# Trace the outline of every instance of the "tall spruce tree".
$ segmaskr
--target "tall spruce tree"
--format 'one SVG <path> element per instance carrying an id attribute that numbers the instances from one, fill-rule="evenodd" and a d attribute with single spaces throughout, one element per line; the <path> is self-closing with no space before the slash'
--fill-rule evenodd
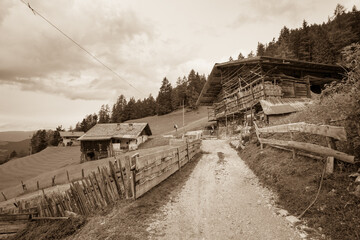
<path id="1" fill-rule="evenodd" d="M 166 77 L 162 80 L 162 84 L 156 100 L 157 109 L 156 111 L 158 115 L 163 115 L 169 113 L 173 110 L 171 102 L 172 88 L 171 84 Z"/>

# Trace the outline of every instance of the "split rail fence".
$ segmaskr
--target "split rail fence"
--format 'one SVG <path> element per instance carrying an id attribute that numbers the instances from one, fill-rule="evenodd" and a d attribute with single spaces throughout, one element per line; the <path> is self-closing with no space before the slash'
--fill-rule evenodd
<path id="1" fill-rule="evenodd" d="M 287 150 L 291 150 L 293 153 L 293 157 L 295 160 L 296 154 L 304 155 L 312 157 L 313 156 L 299 151 L 309 152 L 319 156 L 327 157 L 327 166 L 326 170 L 330 173 L 333 172 L 334 164 L 334 158 L 348 163 L 355 164 L 354 156 L 349 155 L 340 151 L 336 150 L 336 146 L 335 141 L 347 141 L 347 136 L 344 127 L 333 126 L 327 125 L 321 125 L 309 124 L 302 122 L 279 125 L 259 128 L 255 122 L 254 123 L 257 137 L 260 143 L 262 150 L 264 144 L 283 149 Z M 294 133 L 306 133 L 320 135 L 326 137 L 328 147 L 321 146 L 316 144 L 301 142 L 294 141 Z M 267 139 L 260 136 L 267 133 L 290 133 L 290 140 Z"/>
<path id="2" fill-rule="evenodd" d="M 67 211 L 86 216 L 115 202 L 120 199 L 136 199 L 140 197 L 174 173 L 179 170 L 195 156 L 200 150 L 201 139 L 185 144 L 173 147 L 171 149 L 143 156 L 136 154 L 131 157 L 127 156 L 123 157 L 116 157 L 114 161 L 109 161 L 109 167 L 98 167 L 98 170 L 79 180 L 70 182 L 70 188 L 62 193 L 45 194 L 43 190 L 43 196 L 32 202 L 27 202 L 19 201 L 18 212 L 13 213 L 13 215 L 27 213 L 28 218 L 33 220 L 48 219 L 60 219 L 68 215 Z"/>

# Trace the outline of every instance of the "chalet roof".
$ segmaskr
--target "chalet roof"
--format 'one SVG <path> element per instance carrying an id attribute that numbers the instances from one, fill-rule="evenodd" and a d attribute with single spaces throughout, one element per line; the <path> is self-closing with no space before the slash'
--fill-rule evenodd
<path id="1" fill-rule="evenodd" d="M 81 137 L 84 133 L 85 132 L 79 131 L 70 131 L 68 132 L 64 131 L 60 131 L 60 136 L 63 137 L 77 137 L 75 138 Z"/>
<path id="2" fill-rule="evenodd" d="M 311 99 L 307 98 L 269 98 L 265 100 L 260 100 L 260 103 L 265 114 L 268 115 L 275 115 L 289 113 L 300 111 L 305 109 L 308 105 L 312 103 Z"/>
<path id="3" fill-rule="evenodd" d="M 97 124 L 77 140 L 84 141 L 91 140 L 99 140 L 120 139 L 135 139 L 141 134 L 144 129 L 147 135 L 152 135 L 150 128 L 148 123 L 106 123 L 102 124 Z"/>
<path id="4" fill-rule="evenodd" d="M 317 85 L 327 83 L 334 80 L 341 79 L 344 72 L 344 68 L 340 66 L 327 64 L 303 61 L 261 56 L 255 57 L 215 64 L 200 94 L 196 104 L 199 105 L 212 105 L 222 88 L 221 81 L 221 72 L 225 69 L 236 69 L 245 66 L 253 66 L 260 65 L 262 70 L 265 74 L 272 69 L 276 69 L 280 72 L 291 72 L 297 75 L 301 75 L 305 77 L 309 77 L 310 84 Z"/>

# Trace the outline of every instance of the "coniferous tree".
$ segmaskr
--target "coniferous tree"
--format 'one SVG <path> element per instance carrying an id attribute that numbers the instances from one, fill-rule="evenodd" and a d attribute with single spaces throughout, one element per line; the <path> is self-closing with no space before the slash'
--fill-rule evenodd
<path id="1" fill-rule="evenodd" d="M 263 44 L 259 42 L 258 42 L 256 54 L 256 56 L 264 56 L 265 54 L 265 48 L 264 44 Z"/>
<path id="2" fill-rule="evenodd" d="M 124 121 L 124 110 L 127 103 L 125 96 L 121 94 L 118 98 L 116 102 L 113 106 L 111 116 L 111 122 L 116 123 L 120 123 Z"/>
<path id="3" fill-rule="evenodd" d="M 98 122 L 101 123 L 109 123 L 110 121 L 110 111 L 109 106 L 107 103 L 106 105 L 102 105 L 98 115 L 99 119 Z"/>
<path id="4" fill-rule="evenodd" d="M 238 56 L 238 60 L 244 59 L 245 58 L 241 52 L 240 52 Z"/>
<path id="5" fill-rule="evenodd" d="M 158 115 L 163 115 L 171 112 L 172 110 L 171 97 L 172 87 L 170 83 L 166 77 L 165 77 L 162 82 L 162 84 L 159 91 L 157 99 L 156 98 L 157 109 L 156 111 Z"/>

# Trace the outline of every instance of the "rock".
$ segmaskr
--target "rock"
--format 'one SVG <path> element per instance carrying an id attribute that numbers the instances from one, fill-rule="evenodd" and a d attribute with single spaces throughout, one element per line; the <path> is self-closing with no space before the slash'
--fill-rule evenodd
<path id="1" fill-rule="evenodd" d="M 351 194 L 352 194 L 360 198 L 360 185 L 357 185 L 353 193 L 352 191 Z"/>
<path id="2" fill-rule="evenodd" d="M 336 190 L 335 189 L 331 189 L 333 190 L 329 191 L 327 195 L 330 196 L 335 196 L 336 194 Z"/>
<path id="3" fill-rule="evenodd" d="M 360 173 L 358 172 L 354 173 L 353 173 L 348 176 L 351 177 L 355 177 L 353 178 L 357 177 L 356 178 L 360 176 Z"/>
<path id="4" fill-rule="evenodd" d="M 307 238 L 307 234 L 305 233 L 300 233 L 300 235 L 299 233 L 300 237 L 304 239 Z"/>
<path id="5" fill-rule="evenodd" d="M 291 216 L 287 216 L 286 219 L 287 220 L 293 225 L 295 226 L 296 225 L 300 223 L 300 221 L 297 217 L 290 215 Z"/>
<path id="6" fill-rule="evenodd" d="M 279 215 L 284 217 L 289 215 L 288 211 L 283 209 L 279 210 L 278 213 Z"/>
<path id="7" fill-rule="evenodd" d="M 355 179 L 355 183 L 360 183 L 360 176 L 359 176 Z"/>

